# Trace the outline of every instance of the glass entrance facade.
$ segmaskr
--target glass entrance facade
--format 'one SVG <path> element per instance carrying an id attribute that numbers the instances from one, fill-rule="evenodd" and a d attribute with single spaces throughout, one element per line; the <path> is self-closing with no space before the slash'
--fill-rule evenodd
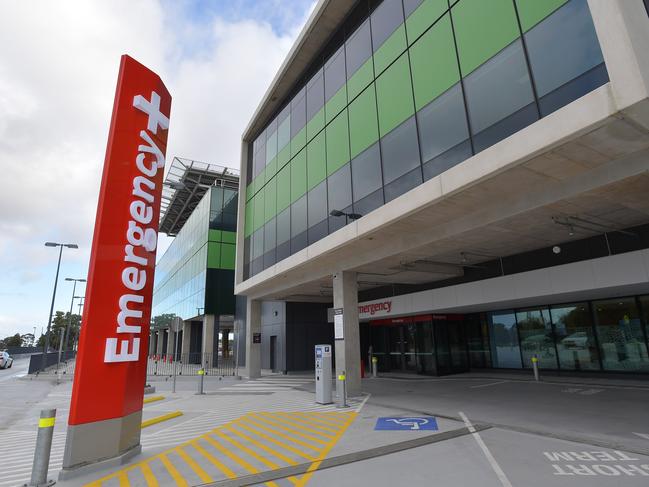
<path id="1" fill-rule="evenodd" d="M 443 375 L 469 371 L 469 354 L 465 329 L 462 315 L 423 315 L 418 316 L 376 321 L 371 322 L 369 328 L 369 342 L 374 356 L 378 358 L 378 371 L 405 372 L 433 375 Z"/>
<path id="2" fill-rule="evenodd" d="M 368 342 L 378 360 L 379 371 L 406 372 L 434 375 L 443 375 L 483 368 L 512 369 L 528 369 L 532 367 L 532 358 L 537 356 L 540 369 L 563 371 L 597 371 L 649 373 L 649 295 L 539 306 L 531 308 L 502 310 L 464 315 L 426 315 L 374 321 L 369 324 Z"/>

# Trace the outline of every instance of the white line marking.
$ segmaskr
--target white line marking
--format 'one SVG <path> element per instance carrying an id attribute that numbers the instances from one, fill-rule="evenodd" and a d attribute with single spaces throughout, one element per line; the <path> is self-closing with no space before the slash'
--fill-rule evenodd
<path id="1" fill-rule="evenodd" d="M 500 381 L 491 383 L 478 385 L 474 386 L 470 386 L 470 388 L 477 388 L 488 387 L 505 383 L 510 382 L 503 380 L 505 381 Z"/>
<path id="2" fill-rule="evenodd" d="M 512 487 L 512 485 L 503 471 L 472 424 L 464 413 L 460 411 L 459 414 L 470 432 L 480 447 L 491 466 L 504 487 Z"/>
<path id="3" fill-rule="evenodd" d="M 372 395 L 368 393 L 367 395 L 362 401 L 355 409 L 357 413 L 360 413 L 365 404 L 368 400 L 370 397 Z"/>
<path id="4" fill-rule="evenodd" d="M 645 439 L 649 440 L 649 434 L 633 432 L 633 434 L 634 434 L 644 439 Z"/>

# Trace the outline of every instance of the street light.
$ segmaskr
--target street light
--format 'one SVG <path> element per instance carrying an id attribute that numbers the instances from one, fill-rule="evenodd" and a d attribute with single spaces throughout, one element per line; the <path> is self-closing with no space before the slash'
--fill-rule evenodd
<path id="1" fill-rule="evenodd" d="M 86 279 L 65 278 L 66 281 L 72 281 L 74 282 L 73 286 L 73 290 L 69 314 L 69 319 L 66 328 L 65 341 L 64 339 L 65 349 L 63 350 L 67 350 L 68 346 L 69 336 L 71 326 L 72 314 L 73 305 L 75 297 L 76 285 L 77 282 L 86 282 Z"/>
<path id="2" fill-rule="evenodd" d="M 348 213 L 338 210 L 334 209 L 330 211 L 330 216 L 336 217 L 345 216 L 346 222 L 346 226 L 349 222 L 349 220 L 355 220 L 359 219 L 363 216 L 362 215 L 357 213 Z"/>
<path id="3" fill-rule="evenodd" d="M 46 366 L 46 354 L 49 347 L 49 334 L 50 332 L 54 306 L 56 293 L 58 278 L 63 248 L 65 247 L 73 249 L 78 249 L 78 244 L 66 243 L 46 242 L 45 247 L 60 247 L 54 285 L 50 311 L 47 326 L 47 330 L 45 338 L 42 365 L 42 370 L 45 370 Z"/>

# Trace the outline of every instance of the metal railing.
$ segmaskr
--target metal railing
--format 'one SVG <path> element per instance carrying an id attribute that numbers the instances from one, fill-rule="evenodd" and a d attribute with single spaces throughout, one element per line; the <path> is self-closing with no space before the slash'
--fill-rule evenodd
<path id="1" fill-rule="evenodd" d="M 64 375 L 68 374 L 73 375 L 76 361 L 76 351 L 66 351 L 61 354 L 61 361 L 57 369 L 57 365 L 59 356 L 58 352 L 48 352 L 46 356 L 46 370 L 42 369 L 43 362 L 42 353 L 31 355 L 30 362 L 28 370 L 28 374 L 55 374 L 60 373 Z"/>
<path id="2" fill-rule="evenodd" d="M 185 353 L 176 355 L 177 360 L 175 362 L 173 354 L 164 355 L 150 355 L 148 359 L 147 370 L 147 376 L 172 376 L 174 373 L 174 367 L 178 376 L 186 375 L 195 376 L 200 369 L 204 369 L 205 375 L 212 376 L 231 376 L 235 375 L 235 361 L 233 357 L 223 357 L 214 353 Z"/>

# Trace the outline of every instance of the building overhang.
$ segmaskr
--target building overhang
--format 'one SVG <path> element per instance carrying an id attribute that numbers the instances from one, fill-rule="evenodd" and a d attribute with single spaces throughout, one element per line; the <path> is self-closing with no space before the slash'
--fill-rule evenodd
<path id="1" fill-rule="evenodd" d="M 163 184 L 162 200 L 160 214 L 159 232 L 174 236 L 179 232 L 197 205 L 211 186 L 218 186 L 227 187 L 238 190 L 239 184 L 239 170 L 178 157 L 174 157 Z"/>

